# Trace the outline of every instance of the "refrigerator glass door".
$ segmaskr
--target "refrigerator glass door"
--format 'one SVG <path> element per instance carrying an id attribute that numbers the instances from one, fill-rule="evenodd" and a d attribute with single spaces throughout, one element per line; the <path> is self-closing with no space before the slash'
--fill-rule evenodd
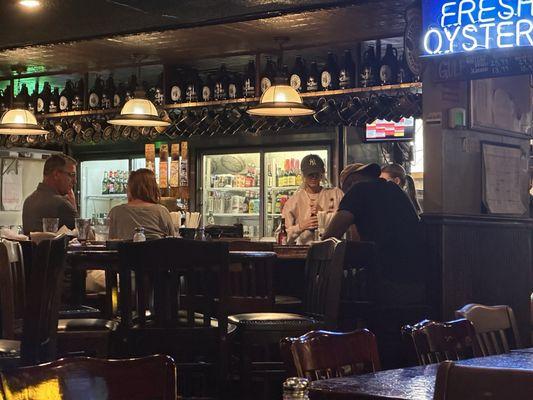
<path id="1" fill-rule="evenodd" d="M 292 150 L 273 152 L 265 152 L 264 159 L 266 172 L 264 196 L 265 196 L 264 236 L 269 237 L 274 237 L 276 230 L 280 224 L 281 220 L 281 213 L 284 205 L 288 198 L 293 195 L 296 190 L 302 186 L 302 178 L 300 168 L 301 161 L 307 154 L 316 154 L 320 156 L 324 162 L 326 170 L 325 178 L 329 181 L 329 156 L 327 147 L 313 147 L 302 150 Z"/>
<path id="2" fill-rule="evenodd" d="M 202 160 L 203 177 L 202 182 L 202 215 L 204 225 L 231 225 L 237 223 L 243 223 L 244 237 L 257 237 L 261 236 L 260 227 L 260 189 L 261 185 L 260 178 L 261 174 L 260 167 L 260 153 L 241 153 L 239 154 L 227 154 L 203 155 Z"/>
<path id="3" fill-rule="evenodd" d="M 129 166 L 129 162 L 126 158 L 121 160 L 103 160 L 83 161 L 80 166 L 81 176 L 80 188 L 81 206 L 81 217 L 86 218 L 98 217 L 102 214 L 108 214 L 110 209 L 114 206 L 120 204 L 125 203 L 127 199 L 125 191 L 125 185 L 127 181 Z"/>

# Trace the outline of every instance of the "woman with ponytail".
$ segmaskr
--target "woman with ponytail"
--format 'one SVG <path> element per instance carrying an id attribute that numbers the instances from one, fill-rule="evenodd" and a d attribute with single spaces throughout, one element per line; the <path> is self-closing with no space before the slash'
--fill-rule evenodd
<path id="1" fill-rule="evenodd" d="M 403 189 L 411 200 L 416 211 L 418 215 L 422 212 L 421 207 L 417 199 L 416 192 L 415 184 L 413 178 L 407 174 L 405 170 L 401 165 L 397 164 L 389 164 L 382 167 L 381 174 L 381 178 L 385 179 L 385 180 L 394 182 Z"/>

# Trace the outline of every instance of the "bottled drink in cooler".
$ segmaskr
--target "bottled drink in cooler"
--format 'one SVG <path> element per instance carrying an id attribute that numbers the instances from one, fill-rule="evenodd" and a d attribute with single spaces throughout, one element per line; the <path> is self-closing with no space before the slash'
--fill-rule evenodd
<path id="1" fill-rule="evenodd" d="M 104 171 L 104 176 L 102 182 L 102 194 L 109 194 L 109 182 L 108 175 L 107 171 Z"/>

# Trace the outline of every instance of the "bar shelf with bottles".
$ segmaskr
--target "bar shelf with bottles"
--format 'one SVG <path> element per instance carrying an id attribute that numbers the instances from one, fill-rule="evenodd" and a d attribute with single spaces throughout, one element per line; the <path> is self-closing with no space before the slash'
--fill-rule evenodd
<path id="1" fill-rule="evenodd" d="M 338 61 L 335 53 L 329 52 L 323 66 L 314 61 L 308 63 L 300 56 L 295 56 L 294 65 L 291 69 L 284 65 L 279 65 L 270 57 L 266 55 L 266 61 L 259 75 L 260 79 L 256 83 L 256 68 L 254 60 L 250 60 L 243 73 L 227 70 L 223 63 L 216 72 L 200 72 L 188 67 L 178 69 L 169 67 L 165 69 L 165 76 L 161 73 L 154 84 L 143 84 L 146 96 L 158 106 L 168 109 L 219 106 L 235 104 L 252 104 L 259 101 L 259 96 L 273 83 L 275 78 L 283 78 L 305 98 L 315 98 L 348 95 L 356 93 L 403 90 L 419 90 L 423 85 L 410 69 L 403 54 L 399 57 L 397 49 L 390 44 L 386 45 L 383 57 L 376 53 L 374 46 L 367 43 L 362 52 L 361 63 L 356 64 L 350 50 L 345 51 L 342 59 Z M 38 83 L 31 94 L 25 84 L 17 86 L 16 102 L 35 112 L 39 117 L 54 118 L 118 113 L 122 105 L 134 96 L 138 77 L 132 75 L 127 81 L 116 84 L 111 73 L 106 79 L 97 74 L 90 74 L 96 77 L 90 88 L 83 78 L 66 80 L 64 88 L 54 87 L 46 81 L 40 91 Z M 6 101 L 7 93 L 12 89 L 5 88 L 0 100 L 0 107 L 9 108 L 10 104 Z M 163 88 L 163 82 L 168 82 L 167 87 Z"/>

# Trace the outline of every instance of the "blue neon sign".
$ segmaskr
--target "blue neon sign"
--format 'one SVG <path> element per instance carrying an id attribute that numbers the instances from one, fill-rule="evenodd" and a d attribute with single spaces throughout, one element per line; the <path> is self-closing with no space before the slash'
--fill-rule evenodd
<path id="1" fill-rule="evenodd" d="M 441 55 L 492 49 L 524 47 L 533 46 L 533 0 L 423 0 L 423 32 L 422 45 L 424 55 Z"/>

